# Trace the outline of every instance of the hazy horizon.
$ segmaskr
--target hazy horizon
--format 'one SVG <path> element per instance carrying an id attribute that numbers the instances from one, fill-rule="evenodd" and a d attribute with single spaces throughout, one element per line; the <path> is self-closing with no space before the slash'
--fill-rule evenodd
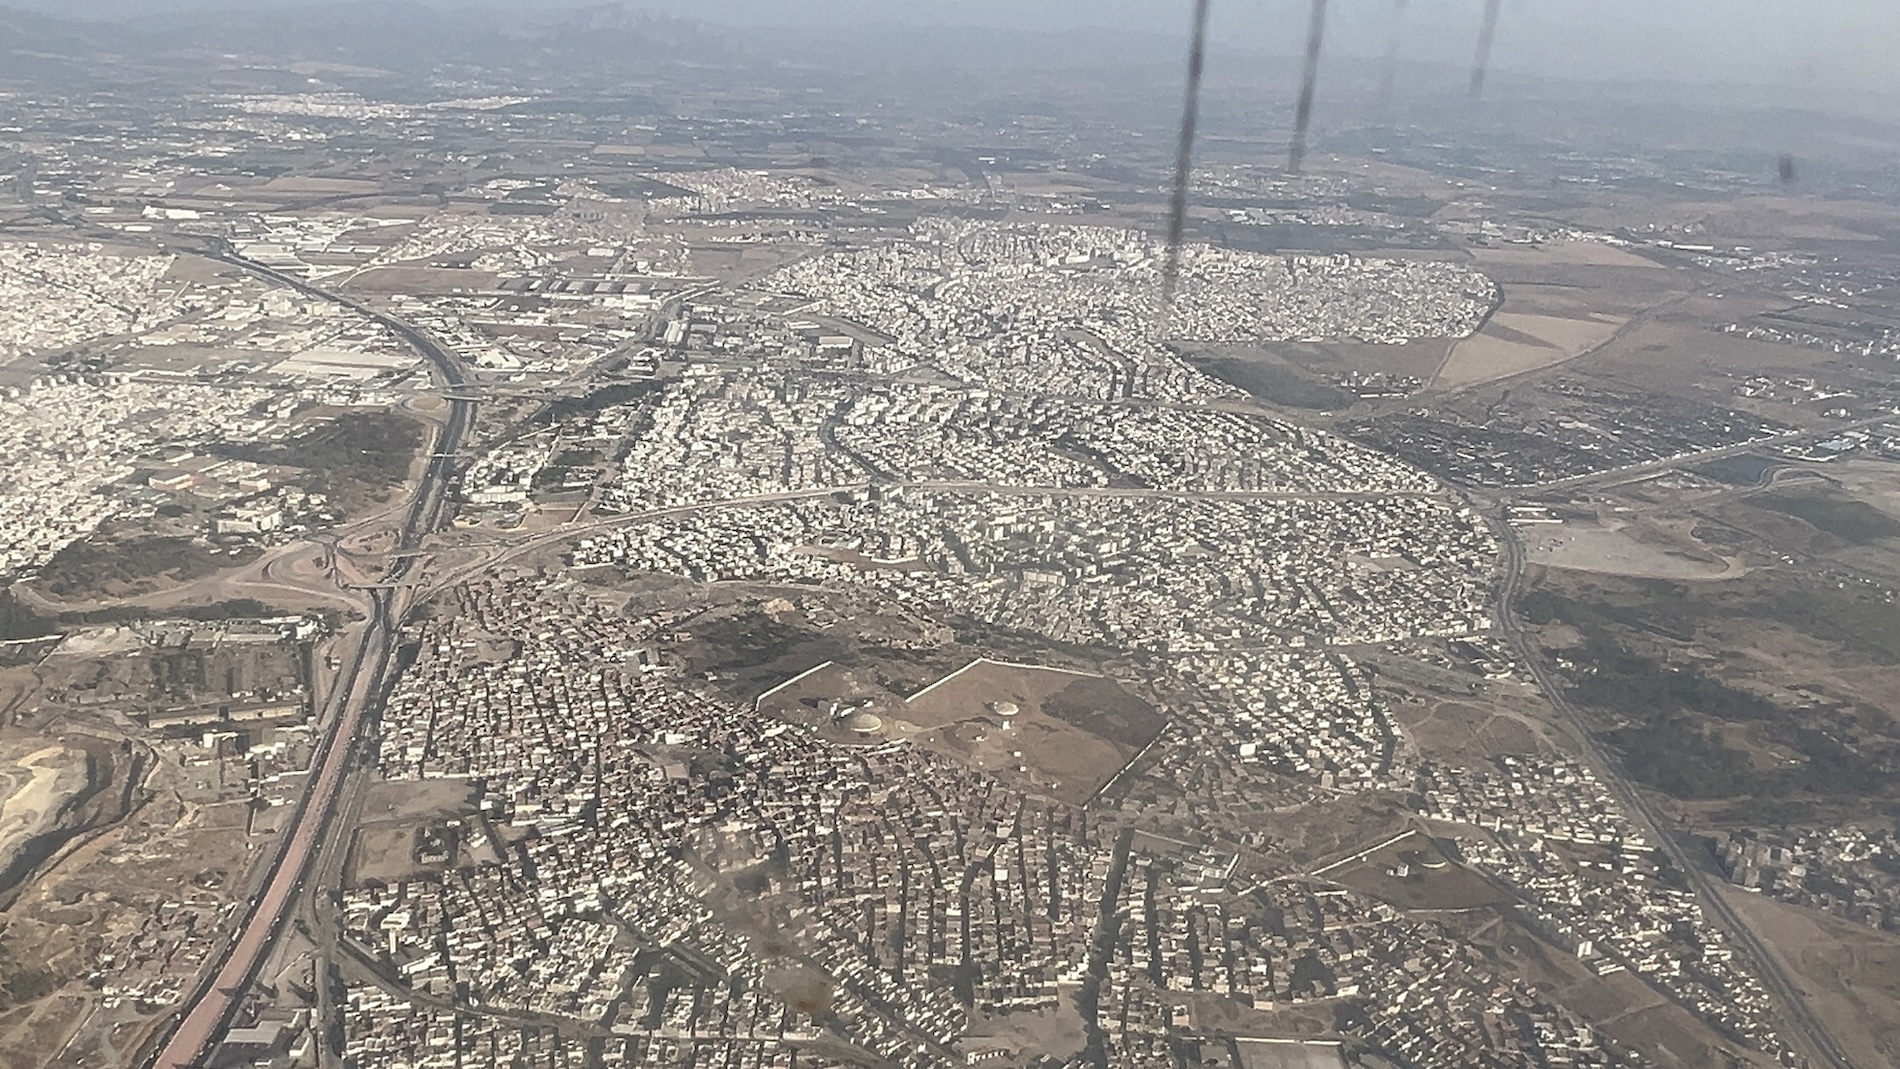
<path id="1" fill-rule="evenodd" d="M 1648 0 L 1505 0 L 1493 58 L 1496 68 L 1593 81 L 1660 80 L 1768 85 L 1830 94 L 1846 91 L 1900 92 L 1900 75 L 1885 53 L 1887 44 L 1900 39 L 1900 5 L 1880 0 Z M 954 27 L 1007 31 L 1054 31 L 1085 28 L 1179 37 L 1190 14 L 1188 0 L 1048 0 L 1029 4 L 990 0 L 634 0 L 622 6 L 737 26 L 837 26 Z M 1215 2 L 1211 29 L 1217 43 L 1230 50 L 1292 54 L 1302 42 L 1309 0 Z M 1410 0 L 1403 15 L 1403 57 L 1430 62 L 1469 63 L 1485 0 Z M 1333 0 L 1326 53 L 1338 57 L 1383 55 L 1393 32 L 1394 0 Z M 10 0 L 11 6 L 53 15 L 104 19 L 265 5 L 216 0 Z M 429 7 L 524 11 L 482 0 L 423 0 Z M 599 4 L 560 2 L 527 5 L 526 9 L 554 12 Z M 322 7 L 320 0 L 263 0 L 269 7 Z"/>

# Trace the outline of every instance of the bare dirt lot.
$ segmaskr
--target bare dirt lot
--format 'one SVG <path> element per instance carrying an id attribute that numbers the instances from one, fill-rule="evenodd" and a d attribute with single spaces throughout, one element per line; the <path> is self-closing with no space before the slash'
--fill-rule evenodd
<path id="1" fill-rule="evenodd" d="M 1325 871 L 1324 878 L 1352 888 L 1408 911 L 1460 911 L 1502 905 L 1511 899 L 1478 874 L 1449 860 L 1426 836 L 1415 834 L 1378 849 L 1365 857 Z"/>
<path id="2" fill-rule="evenodd" d="M 1810 911 L 1738 891 L 1727 896 L 1742 917 L 1762 935 L 1779 961 L 1797 977 L 1811 1007 L 1858 1065 L 1900 1065 L 1900 938 Z"/>
<path id="3" fill-rule="evenodd" d="M 1473 259 L 1480 267 L 1493 270 L 1518 270 L 1566 266 L 1606 267 L 1663 270 L 1662 265 L 1618 246 L 1596 241 L 1554 241 L 1531 247 L 1482 248 L 1473 251 Z"/>
<path id="4" fill-rule="evenodd" d="M 1421 752 L 1438 759 L 1459 761 L 1513 754 L 1537 753 L 1547 751 L 1546 728 L 1527 714 L 1521 702 L 1503 701 L 1484 695 L 1473 695 L 1468 701 L 1455 698 L 1424 698 L 1398 705 L 1394 711 L 1401 727 Z"/>
<path id="5" fill-rule="evenodd" d="M 32 840 L 56 829 L 64 806 L 87 788 L 89 779 L 85 755 L 77 750 L 44 739 L 14 738 L 0 740 L 0 890 L 16 859 L 21 859 Z"/>
<path id="6" fill-rule="evenodd" d="M 1610 340 L 1626 320 L 1601 316 L 1574 318 L 1500 310 L 1479 333 L 1456 344 L 1434 383 L 1440 389 L 1455 390 L 1549 367 L 1569 361 Z M 1504 308 L 1513 308 L 1508 297 Z"/>
<path id="7" fill-rule="evenodd" d="M 1163 728 L 1162 715 L 1102 676 L 980 659 L 918 693 L 892 712 L 936 745 L 981 767 L 1033 767 L 1038 783 L 1053 796 L 1075 803 L 1085 802 Z"/>
<path id="8" fill-rule="evenodd" d="M 492 290 L 500 277 L 492 272 L 447 268 L 409 267 L 370 268 L 353 276 L 348 283 L 350 290 L 363 294 L 471 293 Z"/>
<path id="9" fill-rule="evenodd" d="M 1524 526 L 1521 530 L 1528 562 L 1556 567 L 1642 578 L 1677 579 L 1723 579 L 1741 576 L 1747 569 L 1739 560 L 1717 556 L 1689 538 L 1671 540 L 1657 529 L 1614 519 L 1595 523 L 1584 521 Z"/>

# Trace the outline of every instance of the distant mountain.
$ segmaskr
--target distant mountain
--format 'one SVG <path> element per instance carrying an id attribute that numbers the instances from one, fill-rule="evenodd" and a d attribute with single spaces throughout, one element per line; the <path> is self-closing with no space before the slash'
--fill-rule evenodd
<path id="1" fill-rule="evenodd" d="M 73 21 L 0 5 L 0 46 L 7 51 L 65 53 L 97 50 L 108 45 L 115 35 L 111 27 L 98 24 Z"/>

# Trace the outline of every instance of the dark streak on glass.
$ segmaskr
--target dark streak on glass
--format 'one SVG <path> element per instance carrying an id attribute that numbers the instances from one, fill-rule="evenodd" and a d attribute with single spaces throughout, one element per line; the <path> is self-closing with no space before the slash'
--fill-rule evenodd
<path id="1" fill-rule="evenodd" d="M 1197 125 L 1200 89 L 1205 62 L 1206 32 L 1210 0 L 1195 0 L 1185 104 L 1181 123 L 1168 234 L 1168 244 L 1162 282 L 1162 302 L 1164 311 L 1171 306 L 1178 280 Z"/>
<path id="2" fill-rule="evenodd" d="M 1482 94 L 1492 50 L 1496 27 L 1501 7 L 1501 0 L 1487 0 L 1470 82 L 1470 96 L 1477 100 Z"/>
<path id="3" fill-rule="evenodd" d="M 1388 112 L 1393 103 L 1397 63 L 1403 40 L 1404 16 L 1408 0 L 1394 0 L 1391 30 L 1384 59 L 1378 103 L 1381 114 Z"/>
<path id="4" fill-rule="evenodd" d="M 1296 110 L 1294 135 L 1289 154 L 1288 171 L 1294 175 L 1300 172 L 1307 149 L 1307 141 L 1325 32 L 1327 0 L 1312 0 L 1301 87 Z"/>

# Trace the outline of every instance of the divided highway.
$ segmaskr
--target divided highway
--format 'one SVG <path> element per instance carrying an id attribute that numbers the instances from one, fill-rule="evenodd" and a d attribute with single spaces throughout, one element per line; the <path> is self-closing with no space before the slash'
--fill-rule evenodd
<path id="1" fill-rule="evenodd" d="M 187 999 L 170 1033 L 145 1063 L 148 1069 L 188 1069 L 202 1064 L 214 1043 L 229 1024 L 288 919 L 312 863 L 331 827 L 362 730 L 383 694 L 410 594 L 396 585 L 373 590 L 373 611 L 360 641 L 332 691 L 341 704 L 315 754 L 310 785 L 266 867 L 261 892 L 246 905 L 236 935 L 216 960 L 215 969 Z M 412 552 L 439 523 L 454 474 L 454 462 L 475 414 L 474 400 L 451 400 L 451 411 L 431 449 L 431 458 L 413 495 L 399 535 L 399 552 L 384 577 L 385 584 L 401 584 L 416 563 Z M 225 251 L 211 256 L 310 296 L 344 306 L 386 326 L 428 359 L 444 386 L 466 386 L 468 378 L 454 357 L 421 331 L 399 319 Z"/>
<path id="2" fill-rule="evenodd" d="M 1694 888 L 1701 906 L 1752 962 L 1791 1033 L 1787 1038 L 1817 1063 L 1835 1069 L 1856 1069 L 1852 1060 L 1809 1007 L 1799 987 L 1784 973 L 1765 945 L 1728 904 L 1699 859 L 1691 857 L 1647 796 L 1624 776 L 1619 763 L 1605 751 L 1568 697 L 1561 682 L 1552 677 L 1516 618 L 1513 603 L 1522 586 L 1526 561 L 1524 548 L 1506 515 L 1499 515 L 1498 528 L 1505 551 L 1505 575 L 1498 611 L 1500 627 L 1555 708 L 1568 720 L 1593 771 L 1641 822 L 1641 828 L 1659 845 Z"/>

